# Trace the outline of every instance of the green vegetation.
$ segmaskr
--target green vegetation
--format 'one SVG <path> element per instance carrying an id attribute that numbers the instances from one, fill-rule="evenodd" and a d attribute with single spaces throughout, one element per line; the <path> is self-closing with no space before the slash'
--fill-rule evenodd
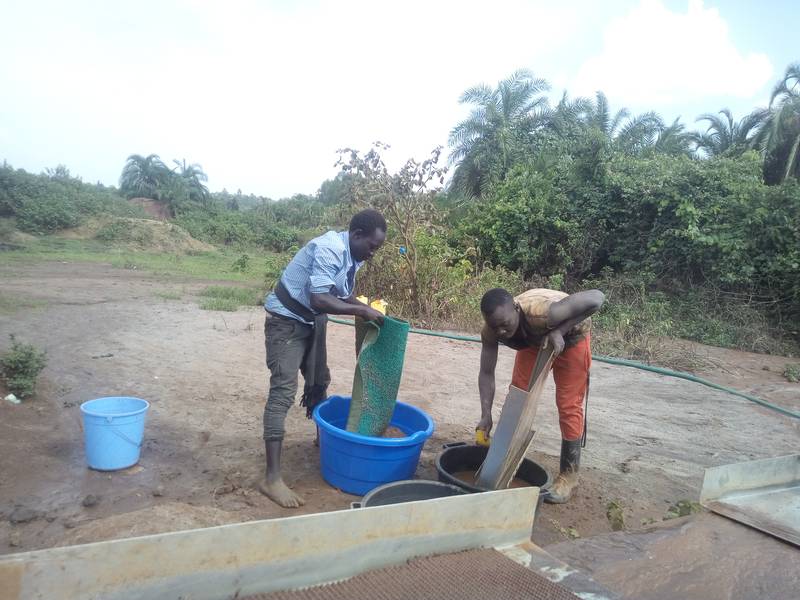
<path id="1" fill-rule="evenodd" d="M 44 237 L 28 242 L 22 248 L 2 252 L 2 259 L 7 264 L 26 264 L 39 261 L 90 262 L 108 263 L 117 268 L 144 271 L 168 278 L 184 278 L 225 281 L 247 282 L 256 285 L 263 285 L 266 273 L 276 276 L 291 257 L 287 255 L 269 255 L 261 258 L 246 272 L 234 270 L 231 265 L 239 255 L 225 250 L 187 254 L 173 254 L 136 251 L 111 247 L 97 240 L 79 240 Z"/>
<path id="2" fill-rule="evenodd" d="M 622 531 L 625 527 L 624 508 L 619 500 L 613 500 L 608 503 L 606 509 L 606 515 L 612 530 L 613 531 Z"/>
<path id="3" fill-rule="evenodd" d="M 183 298 L 183 294 L 179 292 L 170 290 L 160 291 L 155 293 L 156 297 L 166 300 L 179 300 Z"/>
<path id="4" fill-rule="evenodd" d="M 601 91 L 592 98 L 562 97 L 553 105 L 547 97 L 548 83 L 527 71 L 518 71 L 495 87 L 480 85 L 467 90 L 460 99 L 473 111 L 451 130 L 449 167 L 440 166 L 441 147 L 421 161 L 410 160 L 394 173 L 384 163 L 385 144 L 364 151 L 341 150 L 336 178 L 322 183 L 317 193 L 277 200 L 240 192 L 208 193 L 202 167 L 175 161 L 171 170 L 156 155 L 128 157 L 117 190 L 82 183 L 61 166 L 39 176 L 0 167 L 0 235 L 4 260 L 10 264 L 32 260 L 91 260 L 164 275 L 236 282 L 259 289 L 207 292 L 202 307 L 226 311 L 260 302 L 296 249 L 324 230 L 345 228 L 352 213 L 368 205 L 383 211 L 389 223 L 387 245 L 360 274 L 357 293 L 388 300 L 391 312 L 419 326 L 474 330 L 480 325 L 479 298 L 489 287 L 504 287 L 515 293 L 530 287 L 554 287 L 569 292 L 594 286 L 604 291 L 609 300 L 594 320 L 596 352 L 692 369 L 692 356 L 668 341 L 674 337 L 751 351 L 798 355 L 800 332 L 800 65 L 791 65 L 774 88 L 770 104 L 737 120 L 727 109 L 700 115 L 694 130 L 678 120 L 668 124 L 653 111 L 635 115 L 623 108 L 615 110 Z M 144 216 L 124 200 L 135 195 L 148 197 L 166 204 L 174 218 L 164 231 L 126 217 Z M 40 235 L 87 223 L 99 225 L 92 239 L 20 238 L 19 230 Z M 163 240 L 184 231 L 219 250 L 200 252 L 209 246 L 169 245 Z"/>
<path id="5" fill-rule="evenodd" d="M 145 157 L 135 154 L 128 157 L 120 178 L 120 192 L 128 198 L 143 197 L 165 201 L 173 216 L 178 215 L 187 205 L 197 203 L 206 204 L 210 197 L 208 189 L 204 184 L 207 180 L 207 176 L 198 164 L 187 165 L 185 159 L 181 161 L 173 160 L 176 168 L 170 169 L 163 163 L 158 155 L 152 154 Z"/>
<path id="6" fill-rule="evenodd" d="M 787 364 L 783 372 L 784 377 L 790 382 L 795 383 L 800 382 L 800 364 Z"/>
<path id="7" fill-rule="evenodd" d="M 78 226 L 91 216 L 108 215 L 139 217 L 146 216 L 139 209 L 130 205 L 111 188 L 83 183 L 80 178 L 72 177 L 67 169 L 61 165 L 40 175 L 29 174 L 22 170 L 15 170 L 5 163 L 0 168 L 0 217 L 15 217 L 16 228 L 24 232 L 38 234 L 47 234 L 63 229 Z"/>
<path id="8" fill-rule="evenodd" d="M 232 312 L 236 312 L 241 305 L 237 300 L 226 298 L 211 297 L 202 299 L 198 306 L 203 310 L 208 310 Z"/>
<path id="9" fill-rule="evenodd" d="M 203 299 L 200 304 L 201 309 L 212 310 L 235 311 L 241 306 L 259 306 L 263 303 L 264 295 L 262 291 L 250 288 L 246 288 L 225 286 L 209 286 L 204 289 L 199 294 Z"/>
<path id="10" fill-rule="evenodd" d="M 17 296 L 2 292 L 0 292 L 0 314 L 12 314 L 20 310 L 45 306 L 45 302 L 24 297 Z"/>
<path id="11" fill-rule="evenodd" d="M 46 365 L 46 353 L 38 350 L 32 345 L 19 342 L 14 335 L 10 335 L 11 347 L 0 359 L 0 371 L 4 378 L 7 389 L 21 399 L 33 395 L 37 378 Z"/>
<path id="12" fill-rule="evenodd" d="M 137 226 L 123 220 L 115 220 L 101 227 L 95 234 L 95 238 L 104 242 L 111 243 L 136 243 L 145 246 L 153 242 L 153 233 L 151 229 L 140 226 Z"/>
<path id="13" fill-rule="evenodd" d="M 697 513 L 702 512 L 702 507 L 698 502 L 687 500 L 681 500 L 670 506 L 666 514 L 663 518 L 664 521 L 686 516 Z"/>

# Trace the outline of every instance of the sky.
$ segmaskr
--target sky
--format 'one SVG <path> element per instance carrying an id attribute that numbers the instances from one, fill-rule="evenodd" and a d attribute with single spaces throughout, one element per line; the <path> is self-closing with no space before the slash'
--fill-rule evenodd
<path id="1" fill-rule="evenodd" d="M 345 147 L 367 150 L 374 141 L 388 142 L 387 164 L 396 169 L 408 158 L 424 159 L 436 145 L 447 145 L 448 133 L 470 110 L 458 101 L 463 90 L 482 82 L 493 86 L 521 67 L 550 82 L 552 99 L 605 92 L 614 110 L 625 107 L 636 113 L 656 109 L 668 122 L 678 117 L 692 126 L 698 115 L 729 107 L 737 118 L 768 102 L 770 90 L 789 64 L 800 60 L 796 34 L 800 20 L 800 3 L 795 0 L 626 0 L 553 2 L 536 0 L 376 1 L 139 0 L 125 3 L 111 0 L 0 0 L 0 159 L 34 173 L 62 163 L 86 181 L 115 185 L 128 155 L 156 153 L 171 166 L 173 158 L 203 165 L 211 191 L 241 191 L 274 198 L 316 192 L 324 179 L 335 177 L 336 150 Z"/>

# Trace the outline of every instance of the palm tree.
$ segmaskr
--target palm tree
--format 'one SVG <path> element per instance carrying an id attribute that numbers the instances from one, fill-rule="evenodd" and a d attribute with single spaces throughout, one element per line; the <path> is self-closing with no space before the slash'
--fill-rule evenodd
<path id="1" fill-rule="evenodd" d="M 760 149 L 764 156 L 765 179 L 769 183 L 785 182 L 789 177 L 800 177 L 800 63 L 795 63 L 788 66 L 783 79 L 774 87 L 770 100 L 770 106 L 762 128 L 755 140 L 754 146 Z"/>
<path id="2" fill-rule="evenodd" d="M 708 121 L 708 128 L 703 132 L 696 132 L 691 135 L 692 141 L 697 149 L 711 157 L 724 155 L 733 156 L 741 154 L 751 147 L 767 115 L 767 111 L 758 108 L 737 122 L 729 109 L 724 108 L 717 114 L 706 113 L 698 117 L 696 121 Z"/>
<path id="3" fill-rule="evenodd" d="M 184 158 L 182 161 L 172 160 L 176 164 L 177 174 L 184 182 L 188 191 L 189 197 L 191 200 L 205 203 L 209 198 L 209 190 L 204 184 L 208 179 L 202 168 L 202 166 L 196 163 L 188 165 Z"/>
<path id="4" fill-rule="evenodd" d="M 598 91 L 594 100 L 581 97 L 571 100 L 564 94 L 560 102 L 551 113 L 549 126 L 561 137 L 574 138 L 584 137 L 589 131 L 594 131 L 594 135 L 604 139 L 608 147 L 630 154 L 638 154 L 645 150 L 654 148 L 662 131 L 666 129 L 660 116 L 653 111 L 634 116 L 624 107 L 612 114 L 608 100 L 603 92 Z"/>
<path id="5" fill-rule="evenodd" d="M 157 154 L 151 154 L 145 157 L 141 155 L 135 154 L 128 157 L 120 178 L 120 191 L 130 198 L 136 196 L 159 199 L 159 192 L 170 172 Z"/>
<path id="6" fill-rule="evenodd" d="M 636 154 L 654 145 L 660 131 L 664 128 L 662 119 L 656 112 L 647 112 L 633 117 L 627 108 L 622 108 L 612 115 L 607 98 L 603 92 L 597 91 L 593 108 L 585 116 L 586 124 L 600 131 L 606 138 L 612 148 L 631 154 Z"/>
<path id="7" fill-rule="evenodd" d="M 692 141 L 692 137 L 690 133 L 686 132 L 684 124 L 680 123 L 680 116 L 671 125 L 662 127 L 651 149 L 656 153 L 676 156 L 678 155 L 693 156 Z"/>
<path id="8" fill-rule="evenodd" d="M 470 116 L 454 127 L 449 135 L 449 144 L 452 149 L 449 159 L 451 164 L 456 165 L 451 188 L 469 197 L 479 197 L 484 194 L 492 183 L 501 180 L 529 144 L 531 133 L 544 122 L 547 100 L 541 93 L 550 88 L 546 80 L 537 78 L 528 70 L 517 71 L 501 82 L 493 89 L 484 84 L 465 90 L 459 103 L 473 105 Z"/>

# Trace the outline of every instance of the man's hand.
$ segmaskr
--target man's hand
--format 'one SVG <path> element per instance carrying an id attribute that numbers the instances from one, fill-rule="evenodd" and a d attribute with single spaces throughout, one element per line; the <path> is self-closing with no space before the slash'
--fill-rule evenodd
<path id="1" fill-rule="evenodd" d="M 546 335 L 544 347 L 546 348 L 549 346 L 552 348 L 554 357 L 556 357 L 560 355 L 564 349 L 565 343 L 563 336 L 558 330 L 553 330 Z"/>
<path id="2" fill-rule="evenodd" d="M 363 305 L 363 307 L 360 312 L 359 316 L 363 319 L 367 321 L 374 321 L 381 325 L 383 324 L 384 319 L 384 315 L 379 311 L 367 305 Z"/>

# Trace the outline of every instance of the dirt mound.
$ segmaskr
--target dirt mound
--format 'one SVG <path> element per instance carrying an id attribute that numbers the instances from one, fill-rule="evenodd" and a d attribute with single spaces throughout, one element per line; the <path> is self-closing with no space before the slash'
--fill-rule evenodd
<path id="1" fill-rule="evenodd" d="M 214 246 L 193 238 L 190 234 L 180 227 L 171 223 L 157 220 L 120 217 L 116 218 L 92 219 L 78 227 L 60 232 L 57 236 L 70 239 L 95 239 L 113 246 L 142 251 L 172 253 L 206 252 L 215 250 Z"/>
<path id="2" fill-rule="evenodd" d="M 126 513 L 75 524 L 74 528 L 67 531 L 60 544 L 71 545 L 142 536 L 166 532 L 208 527 L 237 522 L 237 515 L 208 506 L 194 506 L 178 502 L 171 502 Z"/>
<path id="3" fill-rule="evenodd" d="M 140 197 L 128 199 L 128 203 L 139 207 L 151 217 L 160 220 L 166 220 L 170 218 L 170 212 L 167 206 L 163 203 L 152 199 Z"/>

